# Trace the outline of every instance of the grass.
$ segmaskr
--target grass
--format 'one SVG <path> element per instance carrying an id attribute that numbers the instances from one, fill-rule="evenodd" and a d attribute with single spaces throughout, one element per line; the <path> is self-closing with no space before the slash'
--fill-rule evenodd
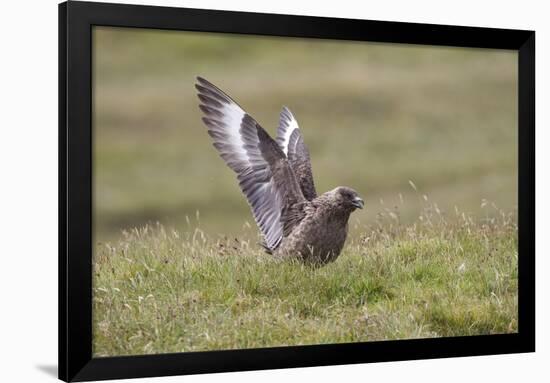
<path id="1" fill-rule="evenodd" d="M 382 340 L 517 332 L 517 231 L 515 215 L 503 213 L 486 202 L 483 207 L 492 218 L 478 219 L 457 211 L 448 216 L 434 204 L 426 203 L 418 219 L 409 225 L 400 223 L 398 210 L 385 208 L 373 225 L 356 228 L 360 235 L 349 238 L 343 253 L 337 261 L 324 267 L 314 268 L 292 261 L 282 261 L 262 252 L 254 241 L 209 236 L 199 228 L 181 233 L 158 224 L 125 231 L 119 242 L 99 244 L 95 250 L 93 310 L 93 348 L 95 356 L 127 355 Z"/>

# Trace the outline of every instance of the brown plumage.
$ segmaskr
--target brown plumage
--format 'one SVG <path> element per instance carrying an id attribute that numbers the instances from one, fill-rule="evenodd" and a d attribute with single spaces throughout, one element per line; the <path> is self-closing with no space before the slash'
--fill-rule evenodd
<path id="1" fill-rule="evenodd" d="M 326 263 L 336 259 L 344 246 L 348 230 L 348 220 L 351 212 L 358 208 L 363 208 L 364 202 L 352 188 L 338 187 L 319 196 L 315 190 L 309 154 L 302 137 L 296 120 L 288 108 L 283 106 L 276 140 L 272 139 L 261 126 L 224 92 L 203 78 L 197 77 L 196 89 L 201 102 L 199 106 L 204 114 L 203 120 L 216 148 L 226 163 L 237 175 L 240 187 L 249 203 L 264 240 L 263 246 L 268 252 L 280 257 L 297 257 L 308 263 Z"/>

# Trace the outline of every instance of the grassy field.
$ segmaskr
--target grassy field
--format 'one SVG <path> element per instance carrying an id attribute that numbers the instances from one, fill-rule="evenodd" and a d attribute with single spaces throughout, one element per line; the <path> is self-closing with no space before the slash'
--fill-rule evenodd
<path id="1" fill-rule="evenodd" d="M 94 354 L 100 356 L 391 339 L 517 332 L 517 54 L 511 51 L 189 33 L 100 27 L 93 30 L 93 112 L 94 338 Z M 356 189 L 366 201 L 366 208 L 351 215 L 349 240 L 337 262 L 317 269 L 275 259 L 260 250 L 258 232 L 233 173 L 222 163 L 202 123 L 194 85 L 196 75 L 202 75 L 228 92 L 271 134 L 275 133 L 281 106 L 288 105 L 297 118 L 310 151 L 316 186 L 319 194 L 342 184 Z"/>
<path id="2" fill-rule="evenodd" d="M 291 261 L 282 261 L 262 252 L 254 243 L 233 238 L 210 238 L 199 229 L 182 233 L 158 225 L 129 230 L 120 242 L 102 246 L 95 255 L 95 266 L 93 350 L 95 356 L 141 354 L 331 343 L 517 332 L 517 229 L 514 215 L 496 211 L 497 217 L 481 223 L 458 211 L 450 224 L 433 204 L 428 206 L 413 225 L 400 225 L 395 210 L 381 216 L 375 226 L 361 228 L 362 234 L 350 240 L 338 261 L 321 268 L 313 268 Z"/>

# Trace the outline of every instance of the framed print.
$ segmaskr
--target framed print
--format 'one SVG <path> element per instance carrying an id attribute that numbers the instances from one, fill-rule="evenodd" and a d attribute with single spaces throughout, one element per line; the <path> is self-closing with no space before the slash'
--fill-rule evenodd
<path id="1" fill-rule="evenodd" d="M 68 1 L 59 5 L 59 375 L 64 381 L 77 381 L 526 352 L 534 352 L 534 31 L 529 31 Z"/>

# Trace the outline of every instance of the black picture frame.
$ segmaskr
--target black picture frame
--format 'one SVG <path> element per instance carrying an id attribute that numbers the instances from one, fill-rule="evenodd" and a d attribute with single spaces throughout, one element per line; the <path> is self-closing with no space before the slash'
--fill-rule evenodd
<path id="1" fill-rule="evenodd" d="M 282 368 L 512 353 L 533 352 L 535 348 L 535 127 L 535 31 L 344 19 L 146 6 L 69 1 L 59 5 L 59 378 L 66 381 L 79 381 Z M 505 49 L 518 51 L 518 125 L 519 131 L 518 270 L 518 333 L 510 334 L 302 346 L 97 358 L 92 357 L 92 67 L 92 26 L 107 26 L 232 33 L 450 46 Z"/>

